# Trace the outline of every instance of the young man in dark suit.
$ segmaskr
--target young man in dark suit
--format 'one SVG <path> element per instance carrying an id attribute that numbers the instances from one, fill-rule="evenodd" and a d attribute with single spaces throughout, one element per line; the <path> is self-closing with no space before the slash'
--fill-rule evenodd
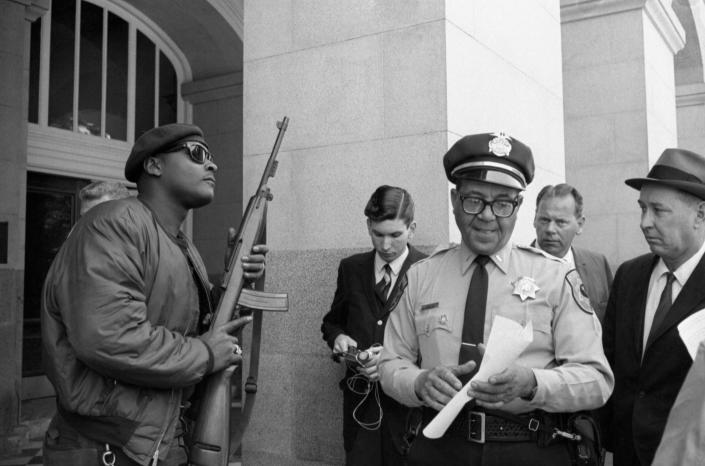
<path id="1" fill-rule="evenodd" d="M 370 358 L 362 365 L 349 364 L 344 378 L 340 384 L 343 391 L 343 431 L 346 465 L 387 466 L 403 464 L 399 449 L 407 410 L 382 392 L 378 382 L 377 364 L 382 347 L 385 323 L 403 291 L 403 277 L 411 264 L 426 256 L 409 245 L 416 227 L 414 220 L 414 203 L 408 192 L 401 188 L 383 185 L 379 187 L 372 195 L 364 211 L 374 250 L 348 257 L 340 261 L 336 290 L 330 311 L 324 316 L 322 326 L 323 338 L 335 354 L 348 352 L 352 347 L 365 351 Z M 377 406 L 375 394 L 378 390 L 381 408 Z"/>
<path id="2" fill-rule="evenodd" d="M 545 186 L 539 193 L 536 200 L 536 211 L 534 223 L 537 239 L 532 245 L 554 256 L 562 259 L 576 268 L 585 288 L 586 293 L 593 308 L 599 320 L 603 320 L 605 310 L 613 277 L 606 257 L 602 254 L 573 246 L 574 238 L 582 233 L 585 217 L 583 213 L 583 197 L 576 188 L 568 184 L 563 183 L 554 186 L 550 185 Z"/>
<path id="3" fill-rule="evenodd" d="M 626 184 L 640 191 L 638 202 L 641 210 L 641 229 L 652 252 L 625 262 L 617 270 L 605 315 L 603 337 L 605 352 L 614 372 L 616 383 L 614 393 L 601 413 L 608 451 L 614 451 L 614 464 L 621 466 L 651 465 L 673 403 L 692 363 L 691 357 L 679 335 L 678 324 L 691 314 L 705 307 L 705 258 L 705 158 L 692 152 L 679 149 L 666 149 L 646 177 L 626 180 Z"/>

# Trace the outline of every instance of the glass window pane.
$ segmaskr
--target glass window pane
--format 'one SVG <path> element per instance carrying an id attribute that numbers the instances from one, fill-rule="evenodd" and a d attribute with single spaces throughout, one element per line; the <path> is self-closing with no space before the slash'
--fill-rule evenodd
<path id="1" fill-rule="evenodd" d="M 69 129 L 73 128 L 73 94 L 74 78 L 73 74 L 74 62 L 75 16 L 75 1 L 52 2 L 52 10 L 50 64 L 49 89 L 49 122 L 51 126 Z"/>
<path id="2" fill-rule="evenodd" d="M 137 31 L 136 70 L 136 82 L 135 123 L 135 140 L 144 132 L 155 126 L 154 116 L 155 68 L 155 57 L 156 49 L 154 43 L 142 33 Z"/>
<path id="3" fill-rule="evenodd" d="M 83 134 L 101 135 L 101 95 L 103 15 L 102 8 L 87 2 L 82 2 L 81 9 L 80 50 L 79 75 L 79 122 L 78 131 Z"/>
<path id="4" fill-rule="evenodd" d="M 108 18 L 107 54 L 106 99 L 106 137 L 125 141 L 127 137 L 126 129 L 127 117 L 127 80 L 128 58 L 128 23 L 114 14 L 109 13 Z"/>
<path id="5" fill-rule="evenodd" d="M 28 113 L 28 121 L 34 123 L 38 123 L 38 105 L 39 83 L 40 45 L 41 47 L 41 18 L 31 24 L 29 75 L 29 90 Z"/>
<path id="6" fill-rule="evenodd" d="M 174 68 L 169 60 L 164 54 L 160 52 L 160 70 L 159 74 L 160 78 L 159 89 L 159 125 L 167 124 L 176 122 L 177 100 L 177 80 Z"/>

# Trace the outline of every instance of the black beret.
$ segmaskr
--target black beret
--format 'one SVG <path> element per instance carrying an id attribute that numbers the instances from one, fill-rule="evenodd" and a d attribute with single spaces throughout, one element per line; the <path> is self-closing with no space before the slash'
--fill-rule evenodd
<path id="1" fill-rule="evenodd" d="M 180 143 L 190 141 L 199 142 L 207 146 L 204 139 L 202 130 L 197 126 L 189 124 L 176 123 L 165 125 L 148 130 L 139 137 L 135 143 L 125 165 L 125 177 L 128 181 L 137 182 L 142 172 L 142 166 L 145 159 L 151 156 L 160 154 L 170 149 Z"/>
<path id="2" fill-rule="evenodd" d="M 472 179 L 522 190 L 533 180 L 535 170 L 533 156 L 530 148 L 520 141 L 501 132 L 467 135 L 457 141 L 444 156 L 443 162 L 447 178 L 455 184 L 462 179 Z"/>
<path id="3" fill-rule="evenodd" d="M 653 183 L 683 191 L 705 200 L 705 158 L 698 154 L 684 149 L 670 148 L 664 151 L 649 172 L 646 178 L 636 178 L 624 180 L 626 184 L 631 187 L 640 190 L 644 183 Z"/>

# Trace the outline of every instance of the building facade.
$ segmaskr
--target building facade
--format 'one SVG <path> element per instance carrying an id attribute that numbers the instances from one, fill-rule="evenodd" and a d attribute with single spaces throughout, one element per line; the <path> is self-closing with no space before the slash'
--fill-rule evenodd
<path id="1" fill-rule="evenodd" d="M 441 157 L 463 134 L 504 130 L 533 148 L 538 170 L 520 213 L 515 240 L 532 241 L 533 201 L 541 186 L 566 180 L 584 193 L 587 222 L 580 244 L 608 255 L 613 266 L 647 249 L 639 231 L 636 194 L 622 183 L 625 178 L 643 175 L 665 147 L 679 146 L 705 154 L 705 82 L 701 49 L 705 42 L 705 5 L 699 0 L 593 0 L 410 1 L 207 0 L 0 0 L 0 136 L 4 142 L 0 157 L 0 368 L 7 376 L 0 380 L 0 437 L 13 435 L 21 421 L 23 401 L 52 396 L 39 362 L 37 292 L 48 264 L 76 217 L 76 190 L 93 179 L 122 180 L 122 166 L 136 137 L 151 126 L 172 121 L 193 122 L 203 128 L 219 165 L 216 201 L 195 213 L 186 225 L 215 280 L 221 271 L 227 226 L 237 226 L 245 202 L 255 188 L 276 134 L 275 122 L 285 115 L 292 119 L 279 155 L 279 169 L 270 186 L 275 197 L 269 208 L 267 289 L 290 293 L 289 313 L 265 316 L 259 393 L 242 449 L 245 464 L 339 464 L 343 456 L 339 381 L 343 370 L 331 362 L 318 328 L 333 296 L 337 264 L 343 256 L 370 248 L 362 211 L 369 195 L 380 183 L 404 186 L 416 198 L 418 227 L 414 245 L 426 249 L 457 239 Z"/>

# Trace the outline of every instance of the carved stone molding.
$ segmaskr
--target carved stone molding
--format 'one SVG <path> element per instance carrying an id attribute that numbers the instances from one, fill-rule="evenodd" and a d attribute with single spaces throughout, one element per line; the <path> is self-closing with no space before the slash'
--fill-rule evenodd
<path id="1" fill-rule="evenodd" d="M 697 84 L 692 84 L 677 86 L 676 89 L 676 105 L 678 108 L 692 106 L 705 105 L 705 83 L 699 83 Z"/>
<path id="2" fill-rule="evenodd" d="M 637 10 L 643 10 L 660 33 L 666 43 L 675 55 L 685 44 L 685 31 L 672 8 L 669 1 L 665 0 L 561 0 L 561 23 L 567 23 Z"/>
<path id="3" fill-rule="evenodd" d="M 230 74 L 184 83 L 181 89 L 181 94 L 184 99 L 192 104 L 196 104 L 228 98 L 243 96 L 243 76 L 241 72 L 237 72 Z"/>
<path id="4" fill-rule="evenodd" d="M 51 0 L 8 0 L 10 1 L 25 6 L 25 19 L 30 22 L 33 22 L 45 14 L 50 8 Z"/>
<path id="5" fill-rule="evenodd" d="M 244 41 L 244 7 L 243 0 L 208 0 L 212 7 L 221 14 L 236 32 L 240 39 Z"/>

